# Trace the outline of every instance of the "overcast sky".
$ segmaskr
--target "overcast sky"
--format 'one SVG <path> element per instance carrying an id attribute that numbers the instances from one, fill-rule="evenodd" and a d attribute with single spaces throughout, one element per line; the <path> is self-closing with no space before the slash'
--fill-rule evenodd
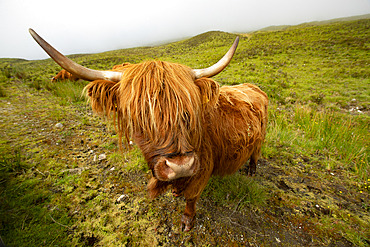
<path id="1" fill-rule="evenodd" d="M 13 0 L 0 0 L 0 57 L 34 59 L 40 59 L 49 58 L 46 54 L 34 41 L 29 34 L 28 28 L 32 28 L 64 54 L 91 53 L 153 44 L 159 42 L 194 36 L 210 30 L 219 30 L 229 32 L 246 32 L 273 25 L 293 25 L 305 22 L 322 20 L 366 14 L 370 14 L 370 0 L 129 0 Z"/>

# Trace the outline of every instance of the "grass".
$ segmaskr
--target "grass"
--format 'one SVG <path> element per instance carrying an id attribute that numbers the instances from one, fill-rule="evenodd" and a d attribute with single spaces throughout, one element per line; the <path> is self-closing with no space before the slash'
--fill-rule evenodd
<path id="1" fill-rule="evenodd" d="M 49 180 L 43 181 L 40 176 L 34 176 L 37 170 L 29 167 L 20 148 L 12 152 L 7 151 L 8 146 L 3 146 L 0 153 L 0 197 L 2 202 L 0 205 L 0 224 L 1 234 L 5 238 L 7 246 L 48 245 L 68 245 L 68 240 L 65 236 L 65 228 L 61 224 L 71 224 L 71 218 L 62 210 L 57 210 L 56 208 L 50 209 L 50 203 L 53 197 L 52 193 L 45 187 L 45 183 L 51 182 Z M 59 224 L 53 224 L 54 218 L 58 218 Z"/>
<path id="2" fill-rule="evenodd" d="M 370 172 L 369 167 L 368 146 L 370 141 L 365 137 L 368 135 L 369 125 L 365 123 L 356 123 L 353 116 L 346 116 L 342 114 L 336 114 L 332 112 L 318 112 L 302 107 L 295 109 L 295 121 L 298 127 L 297 131 L 301 132 L 302 137 L 304 137 L 306 141 L 300 143 L 304 150 L 319 151 L 329 158 L 332 155 L 336 157 L 335 159 L 341 163 L 344 167 L 344 168 L 352 171 L 356 174 L 358 174 L 361 180 L 367 179 Z M 334 169 L 339 167 L 328 167 Z"/>
<path id="3" fill-rule="evenodd" d="M 212 177 L 203 194 L 208 198 L 214 202 L 223 206 L 227 206 L 232 207 L 233 210 L 237 210 L 252 206 L 260 206 L 264 204 L 267 197 L 264 188 L 260 186 L 257 182 L 252 179 L 247 177 L 240 174 L 236 174 L 236 175 L 224 177 L 225 178 L 217 177 Z"/>
<path id="4" fill-rule="evenodd" d="M 274 112 L 270 110 L 270 124 L 268 128 L 266 142 L 263 155 L 269 157 L 277 155 L 279 151 L 279 147 L 290 147 L 289 151 L 294 148 L 296 154 L 304 154 L 310 156 L 314 156 L 319 154 L 325 157 L 324 162 L 327 162 L 326 166 L 327 170 L 342 168 L 354 172 L 358 177 L 359 181 L 368 179 L 370 174 L 369 165 L 369 146 L 368 133 L 369 125 L 365 118 L 357 118 L 353 116 L 334 112 L 330 109 L 326 111 L 317 111 L 307 106 L 295 105 L 289 114 L 280 114 L 279 111 Z"/>
<path id="5" fill-rule="evenodd" d="M 66 104 L 72 102 L 72 103 L 81 102 L 85 102 L 86 99 L 83 97 L 82 92 L 83 89 L 86 84 L 86 82 L 82 81 L 73 82 L 68 80 L 66 81 L 52 82 L 46 83 L 48 84 L 44 86 L 55 95 L 62 98 L 63 100 L 67 102 L 63 102 Z"/>
<path id="6" fill-rule="evenodd" d="M 221 210 L 225 207 L 233 213 L 240 211 L 245 213 L 252 209 L 260 212 L 286 209 L 294 212 L 301 206 L 305 213 L 281 217 L 292 221 L 316 225 L 309 229 L 326 243 L 341 237 L 358 246 L 365 246 L 370 240 L 364 229 L 368 229 L 370 169 L 369 162 L 369 142 L 370 72 L 368 68 L 370 19 L 317 25 L 301 25 L 270 32 L 255 32 L 241 37 L 239 47 L 230 65 L 214 79 L 222 84 L 254 83 L 268 94 L 270 100 L 268 129 L 262 157 L 274 173 L 266 172 L 266 177 L 250 178 L 240 173 L 224 178 L 213 177 L 202 196 L 212 209 Z M 14 59 L 0 59 L 0 95 L 2 115 L 0 127 L 5 130 L 1 135 L 0 162 L 0 203 L 0 219 L 0 236 L 8 246 L 45 245 L 76 246 L 112 245 L 129 245 L 137 243 L 146 246 L 153 244 L 210 244 L 203 239 L 227 240 L 212 233 L 197 232 L 187 235 L 175 230 L 185 202 L 173 199 L 169 193 L 151 202 L 144 191 L 150 172 L 139 150 L 134 146 L 122 153 L 117 150 L 116 134 L 104 122 L 89 113 L 81 96 L 85 81 L 51 83 L 49 79 L 61 69 L 50 59 L 37 61 Z M 158 59 L 186 64 L 194 69 L 210 66 L 223 55 L 235 38 L 234 34 L 219 32 L 208 32 L 189 39 L 161 46 L 135 48 L 88 55 L 70 55 L 73 60 L 92 69 L 110 69 L 113 65 L 125 62 L 135 63 L 150 59 Z M 290 190 L 283 192 L 276 190 L 275 181 L 281 182 L 284 177 L 316 181 L 323 194 L 316 196 L 310 191 L 305 192 L 310 201 L 299 195 L 303 187 L 295 188 L 292 181 L 287 180 L 283 185 Z M 222 213 L 213 218 L 214 224 L 201 220 L 211 215 L 200 206 L 200 222 L 216 233 L 220 229 L 240 230 L 217 222 Z M 320 213 L 303 205 L 315 203 L 330 208 Z M 102 152 L 108 155 L 106 160 L 95 160 Z M 63 130 L 53 128 L 57 122 L 63 122 Z M 36 101 L 36 96 L 46 97 L 48 100 Z M 18 95 L 17 87 L 27 93 Z M 15 111 L 16 104 L 24 107 Z M 356 203 L 347 206 L 351 200 Z M 227 230 L 220 235 L 227 236 Z M 122 195 L 122 201 L 116 201 Z"/>

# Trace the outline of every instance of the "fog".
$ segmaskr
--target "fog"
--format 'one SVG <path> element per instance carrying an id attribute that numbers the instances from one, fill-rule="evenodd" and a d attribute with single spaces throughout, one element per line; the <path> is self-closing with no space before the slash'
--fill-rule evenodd
<path id="1" fill-rule="evenodd" d="M 65 0 L 61 1 L 45 0 L 0 0 L 0 28 L 1 32 L 0 45 L 0 58 L 46 59 L 47 55 L 30 36 L 28 29 L 32 28 L 45 39 L 64 54 L 93 53 L 125 48 L 157 44 L 161 42 L 167 42 L 197 35 L 206 31 L 217 30 L 229 32 L 247 32 L 273 25 L 293 25 L 313 21 L 317 21 L 366 14 L 370 14 L 370 0 L 224 0 L 137 0 L 133 1 L 117 0 Z"/>

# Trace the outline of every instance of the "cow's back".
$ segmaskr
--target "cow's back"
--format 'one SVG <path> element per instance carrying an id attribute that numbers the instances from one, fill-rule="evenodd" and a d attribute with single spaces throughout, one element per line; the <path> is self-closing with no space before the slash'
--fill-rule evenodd
<path id="1" fill-rule="evenodd" d="M 213 174 L 218 175 L 223 175 L 235 173 L 243 164 L 245 164 L 253 153 L 260 150 L 262 143 L 264 139 L 267 121 L 267 108 L 268 102 L 267 95 L 256 86 L 249 84 L 243 84 L 235 86 L 224 86 L 220 88 L 220 96 L 215 111 L 208 116 L 208 122 L 207 127 L 208 131 L 208 140 L 211 144 L 214 166 L 214 170 Z"/>

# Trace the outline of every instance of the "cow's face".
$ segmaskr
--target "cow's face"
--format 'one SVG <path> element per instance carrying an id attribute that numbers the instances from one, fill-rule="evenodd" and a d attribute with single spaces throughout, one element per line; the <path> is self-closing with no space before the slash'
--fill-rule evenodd
<path id="1" fill-rule="evenodd" d="M 187 66 L 155 61 L 139 64 L 132 64 L 125 66 L 125 75 L 119 83 L 105 80 L 96 80 L 88 84 L 85 89 L 87 95 L 90 99 L 93 110 L 117 119 L 118 129 L 123 137 L 132 138 L 142 151 L 154 175 L 158 180 L 167 181 L 195 175 L 199 170 L 198 154 L 201 148 L 204 131 L 207 127 L 206 116 L 212 112 L 218 100 L 219 92 L 219 85 L 214 80 L 207 78 L 195 79 Z"/>
<path id="2" fill-rule="evenodd" d="M 198 155 L 201 150 L 201 141 L 203 134 L 203 130 L 208 127 L 204 124 L 203 120 L 209 112 L 212 112 L 218 100 L 219 92 L 219 85 L 214 81 L 208 78 L 204 78 L 187 82 L 193 86 L 192 90 L 196 92 L 190 101 L 194 102 L 198 101 L 198 106 L 200 110 L 190 114 L 188 109 L 184 108 L 175 110 L 176 114 L 184 117 L 179 119 L 179 121 L 174 123 L 170 121 L 165 120 L 161 117 L 157 119 L 157 126 L 165 126 L 166 131 L 162 131 L 160 127 L 153 135 L 160 138 L 150 138 L 144 127 L 134 133 L 134 141 L 141 149 L 146 159 L 153 174 L 158 180 L 165 181 L 169 181 L 183 177 L 190 177 L 195 175 L 200 169 L 200 165 Z M 199 123 L 192 128 L 192 122 Z M 180 97 L 180 91 L 176 97 Z M 158 108 L 153 111 L 159 111 Z M 201 95 L 200 99 L 197 95 Z"/>

